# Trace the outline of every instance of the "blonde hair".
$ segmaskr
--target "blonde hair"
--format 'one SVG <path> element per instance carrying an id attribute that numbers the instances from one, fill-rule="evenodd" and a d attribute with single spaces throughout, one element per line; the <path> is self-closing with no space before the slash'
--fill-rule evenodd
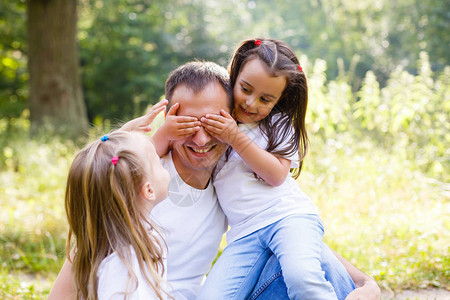
<path id="1" fill-rule="evenodd" d="M 162 287 L 162 281 L 160 274 L 164 274 L 164 267 L 162 262 L 165 245 L 156 229 L 138 205 L 140 187 L 143 183 L 145 172 L 142 162 L 134 151 L 132 146 L 138 134 L 122 131 L 115 131 L 108 135 L 109 140 L 103 142 L 99 139 L 84 147 L 76 156 L 71 166 L 68 177 L 65 198 L 65 208 L 70 228 L 66 245 L 66 255 L 73 264 L 72 271 L 76 295 L 76 299 L 98 299 L 97 292 L 98 283 L 97 274 L 101 262 L 109 255 L 115 252 L 128 269 L 129 279 L 127 285 L 126 297 L 137 288 L 137 277 L 131 266 L 131 245 L 134 249 L 141 272 L 146 281 L 154 290 L 159 299 L 163 299 L 163 293 L 167 294 Z M 76 250 L 71 259 L 70 248 L 72 236 L 74 237 Z M 113 156 L 118 156 L 119 160 L 115 166 L 111 161 Z M 158 234 L 150 234 L 150 230 Z"/>

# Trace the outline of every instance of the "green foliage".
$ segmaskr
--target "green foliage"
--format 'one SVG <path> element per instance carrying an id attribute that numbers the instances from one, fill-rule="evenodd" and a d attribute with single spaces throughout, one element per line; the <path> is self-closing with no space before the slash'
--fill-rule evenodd
<path id="1" fill-rule="evenodd" d="M 28 79 L 28 74 L 26 68 L 26 57 L 25 50 L 26 46 L 25 37 L 25 1 L 6 0 L 0 3 L 0 96 L 0 118 L 11 117 L 18 117 L 24 109 L 28 93 L 26 89 L 26 83 Z"/>
<path id="2" fill-rule="evenodd" d="M 291 1 L 274 4 L 273 0 L 256 1 L 240 0 L 227 1 L 211 0 L 199 0 L 193 1 L 173 0 L 167 1 L 79 0 L 79 29 L 78 34 L 83 72 L 83 85 L 90 121 L 97 125 L 108 119 L 125 119 L 140 114 L 149 103 L 156 103 L 163 93 L 164 82 L 171 69 L 189 60 L 196 59 L 213 60 L 225 66 L 236 44 L 244 38 L 260 36 L 268 36 L 286 41 L 298 54 L 304 54 L 313 59 L 324 59 L 327 64 L 326 74 L 329 79 L 340 80 L 344 70 L 348 70 L 345 77 L 353 92 L 359 90 L 367 71 L 372 70 L 382 89 L 393 71 L 399 66 L 413 75 L 419 73 L 416 64 L 421 51 L 429 52 L 429 63 L 433 72 L 442 72 L 450 62 L 450 55 L 445 46 L 450 43 L 449 1 L 435 0 L 418 1 L 404 0 L 397 1 L 379 0 L 361 1 L 355 0 Z M 25 108 L 28 95 L 27 87 L 28 75 L 26 68 L 25 1 L 5 0 L 0 5 L 0 49 L 0 117 L 18 117 Z"/>
<path id="3" fill-rule="evenodd" d="M 150 2 L 114 0 L 115 1 L 94 1 L 87 5 L 81 7 L 80 33 L 79 33 L 83 71 L 83 79 L 90 120 L 122 118 L 127 119 L 141 114 L 148 104 L 158 102 L 164 91 L 165 80 L 170 72 L 179 65 L 195 58 L 215 60 L 214 42 L 205 31 L 204 19 L 206 13 L 200 4 L 183 1 L 154 1 Z"/>
<path id="4" fill-rule="evenodd" d="M 379 137 L 385 147 L 397 152 L 401 157 L 405 157 L 413 163 L 418 165 L 422 170 L 431 176 L 444 181 L 449 181 L 448 174 L 444 170 L 450 167 L 447 157 L 450 140 L 449 130 L 450 126 L 450 108 L 449 104 L 450 94 L 450 86 L 448 81 L 450 68 L 446 68 L 437 80 L 433 80 L 428 60 L 426 53 L 421 53 L 421 58 L 419 62 L 419 75 L 414 77 L 400 68 L 396 70 L 388 81 L 387 86 L 380 90 L 379 103 L 366 101 L 367 97 L 362 90 L 361 100 L 358 104 L 359 110 L 369 108 L 370 112 L 366 112 L 357 119 L 368 133 Z M 376 91 L 376 87 L 372 90 Z"/>
<path id="5" fill-rule="evenodd" d="M 352 0 L 327 0 L 287 1 L 274 5 L 272 0 L 258 1 L 235 0 L 232 5 L 228 2 L 222 3 L 221 13 L 226 15 L 231 30 L 224 29 L 220 24 L 224 18 L 215 19 L 217 30 L 223 29 L 220 35 L 227 45 L 235 43 L 246 37 L 267 36 L 283 40 L 295 50 L 304 54 L 313 59 L 324 59 L 328 64 L 327 75 L 331 80 L 339 77 L 342 65 L 352 71 L 350 84 L 353 91 L 359 89 L 362 80 L 368 70 L 372 70 L 383 87 L 388 76 L 400 64 L 412 74 L 417 70 L 415 65 L 421 51 L 430 52 L 430 60 L 433 70 L 442 71 L 450 62 L 450 56 L 444 45 L 450 44 L 450 25 L 449 2 L 436 0 L 419 1 L 403 0 L 398 1 L 380 0 L 368 0 L 364 1 Z M 226 6 L 235 8 L 232 15 L 228 15 Z M 233 28 L 245 28 L 245 31 L 233 30 Z"/>
<path id="6" fill-rule="evenodd" d="M 325 140 L 338 134 L 350 132 L 357 141 L 369 137 L 376 143 L 387 151 L 394 152 L 401 158 L 410 161 L 415 167 L 431 177 L 445 182 L 449 182 L 448 171 L 450 164 L 448 159 L 450 142 L 450 86 L 449 82 L 450 68 L 445 68 L 434 80 L 427 54 L 422 52 L 418 64 L 419 74 L 415 76 L 398 67 L 390 76 L 385 87 L 381 88 L 379 83 L 372 71 L 367 72 L 361 88 L 354 97 L 349 83 L 339 78 L 326 84 L 326 63 L 322 60 L 317 60 L 312 68 L 312 72 L 308 75 L 310 88 L 310 98 L 307 124 L 309 124 L 311 134 L 319 135 Z M 306 60 L 305 64 L 310 65 Z"/>
<path id="7" fill-rule="evenodd" d="M 388 43 L 386 48 L 385 55 L 391 59 L 388 60 L 394 68 L 399 62 L 410 69 L 414 69 L 414 62 L 419 59 L 419 52 L 424 51 L 429 53 L 432 66 L 436 70 L 441 70 L 447 65 L 449 65 L 450 54 L 441 46 L 447 44 L 450 40 L 450 32 L 448 29 L 450 25 L 450 16 L 448 12 L 450 8 L 450 3 L 446 1 L 435 0 L 419 1 L 400 0 L 402 1 L 386 1 L 384 4 L 385 22 L 388 26 L 388 34 L 385 39 Z"/>
<path id="8" fill-rule="evenodd" d="M 43 284 L 40 280 L 43 278 L 36 278 L 35 283 L 31 280 L 22 280 L 26 277 L 31 278 L 32 276 L 23 275 L 22 279 L 7 273 L 6 270 L 0 269 L 0 298 L 3 299 L 17 300 L 20 299 L 46 299 L 46 296 L 49 292 L 50 288 L 48 284 Z"/>
<path id="9" fill-rule="evenodd" d="M 373 276 L 381 285 L 392 289 L 434 286 L 448 288 L 450 224 L 447 220 L 450 207 L 449 187 L 449 175 L 446 170 L 450 169 L 449 151 L 450 145 L 450 86 L 448 81 L 450 68 L 445 68 L 442 73 L 433 76 L 427 54 L 422 51 L 418 65 L 419 75 L 413 76 L 400 67 L 391 74 L 385 87 L 381 88 L 373 72 L 369 71 L 365 77 L 360 91 L 354 97 L 345 75 L 335 81 L 326 82 L 326 62 L 318 59 L 312 67 L 305 59 L 304 64 L 312 71 L 309 75 L 310 101 L 307 123 L 311 134 L 311 156 L 306 159 L 305 173 L 300 177 L 300 184 L 313 199 L 317 199 L 322 215 L 327 225 L 327 242 L 355 264 Z"/>
<path id="10" fill-rule="evenodd" d="M 63 204 L 65 183 L 68 167 L 75 148 L 72 142 L 64 142 L 54 139 L 45 144 L 28 139 L 29 124 L 28 120 L 18 119 L 7 120 L 1 118 L 0 123 L 0 184 L 0 204 L 2 208 L 0 215 L 0 264 L 2 268 L 15 271 L 42 272 L 56 271 L 60 268 L 61 260 L 64 252 L 67 229 Z M 14 128 L 9 133 L 5 130 L 8 125 Z"/>
<path id="11" fill-rule="evenodd" d="M 325 141 L 314 135 L 311 142 L 312 148 L 306 162 L 305 170 L 299 180 L 300 187 L 318 204 L 325 226 L 325 240 L 330 246 L 357 266 L 375 278 L 381 287 L 392 289 L 435 287 L 449 288 L 448 273 L 450 266 L 448 241 L 450 240 L 448 214 L 450 207 L 449 188 L 448 184 L 429 178 L 415 169 L 413 164 L 394 153 L 387 152 L 368 137 L 364 137 L 356 143 L 350 134 L 341 133 Z"/>

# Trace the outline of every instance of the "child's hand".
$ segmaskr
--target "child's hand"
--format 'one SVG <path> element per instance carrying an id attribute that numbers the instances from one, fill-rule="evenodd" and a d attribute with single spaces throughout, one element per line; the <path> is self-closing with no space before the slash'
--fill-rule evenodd
<path id="1" fill-rule="evenodd" d="M 201 123 L 196 117 L 182 116 L 177 116 L 176 113 L 179 107 L 179 103 L 175 103 L 169 110 L 166 116 L 166 119 L 164 123 L 161 127 L 161 130 L 163 130 L 164 134 L 168 140 L 175 140 L 187 137 L 191 135 L 200 130 Z"/>
<path id="2" fill-rule="evenodd" d="M 240 130 L 232 116 L 228 113 L 222 109 L 221 111 L 221 115 L 212 114 L 208 114 L 204 117 L 201 118 L 202 125 L 208 133 L 215 137 L 222 142 L 231 145 L 235 141 L 238 134 Z"/>
<path id="3" fill-rule="evenodd" d="M 153 106 L 147 114 L 138 118 L 132 120 L 123 125 L 120 129 L 120 130 L 131 131 L 138 131 L 149 132 L 151 131 L 151 127 L 150 125 L 154 119 L 160 112 L 164 110 L 168 102 L 166 98 Z"/>

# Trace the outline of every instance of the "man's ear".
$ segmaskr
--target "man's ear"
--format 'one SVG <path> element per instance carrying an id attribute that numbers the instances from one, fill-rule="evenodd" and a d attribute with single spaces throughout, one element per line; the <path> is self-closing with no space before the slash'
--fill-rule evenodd
<path id="1" fill-rule="evenodd" d="M 142 187 L 141 192 L 141 193 L 144 198 L 145 199 L 150 201 L 153 202 L 156 200 L 156 195 L 155 191 L 152 187 L 150 183 L 151 182 L 145 182 Z"/>

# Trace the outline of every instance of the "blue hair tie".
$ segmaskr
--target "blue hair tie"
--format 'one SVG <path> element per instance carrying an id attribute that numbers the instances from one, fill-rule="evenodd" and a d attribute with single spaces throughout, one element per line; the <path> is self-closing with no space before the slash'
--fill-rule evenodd
<path id="1" fill-rule="evenodd" d="M 102 138 L 101 136 L 101 141 L 104 142 L 108 140 L 110 138 L 106 135 L 105 134 Z"/>

